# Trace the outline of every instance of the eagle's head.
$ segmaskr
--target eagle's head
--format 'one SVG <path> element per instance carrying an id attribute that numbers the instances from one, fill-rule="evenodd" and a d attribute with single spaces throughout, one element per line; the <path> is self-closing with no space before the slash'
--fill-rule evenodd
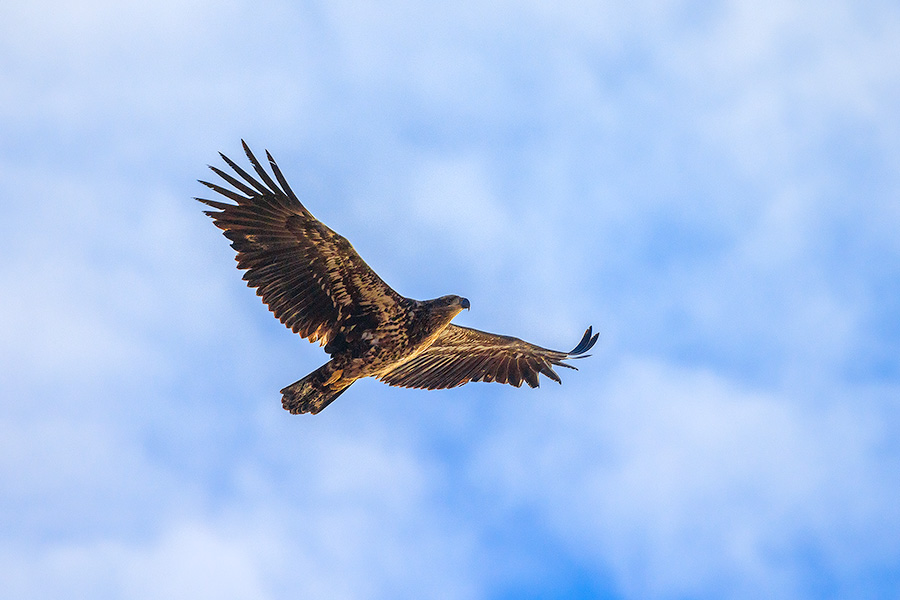
<path id="1" fill-rule="evenodd" d="M 446 295 L 431 301 L 437 306 L 446 307 L 456 313 L 460 312 L 461 310 L 470 308 L 470 303 L 468 299 L 457 295 Z"/>

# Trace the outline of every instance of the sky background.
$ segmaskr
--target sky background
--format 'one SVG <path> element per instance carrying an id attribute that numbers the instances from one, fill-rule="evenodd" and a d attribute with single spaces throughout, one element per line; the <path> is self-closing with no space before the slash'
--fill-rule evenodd
<path id="1" fill-rule="evenodd" d="M 842 0 L 535 2 L 266 2 L 193 0 L 52 2 L 33 0 L 0 6 L 0 597 L 153 599 L 888 598 L 900 597 L 900 12 L 897 2 Z M 422 299 L 455 292 L 473 303 L 457 322 L 564 350 L 574 346 L 589 323 L 602 333 L 592 357 L 536 390 L 477 383 L 441 393 L 403 390 L 361 380 L 319 416 L 291 416 L 281 408 L 278 390 L 326 362 L 324 352 L 282 327 L 241 280 L 227 241 L 192 200 L 220 150 L 240 161 L 242 137 L 257 151 L 271 150 L 297 194 L 317 217 L 350 239 L 367 262 L 401 294 Z"/>

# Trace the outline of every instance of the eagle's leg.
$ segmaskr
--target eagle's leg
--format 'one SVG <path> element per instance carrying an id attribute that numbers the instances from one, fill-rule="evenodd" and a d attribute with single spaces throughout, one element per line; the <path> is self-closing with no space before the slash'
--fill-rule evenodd
<path id="1" fill-rule="evenodd" d="M 339 396 L 352 384 L 355 379 L 342 379 L 343 369 L 335 365 L 335 361 L 332 360 L 300 380 L 288 386 L 281 390 L 283 408 L 294 414 L 309 413 L 316 414 L 322 410 Z"/>

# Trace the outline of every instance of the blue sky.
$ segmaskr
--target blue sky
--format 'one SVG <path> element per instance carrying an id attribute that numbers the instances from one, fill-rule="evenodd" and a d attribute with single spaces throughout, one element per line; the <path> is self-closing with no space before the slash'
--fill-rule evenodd
<path id="1" fill-rule="evenodd" d="M 900 592 L 900 131 L 900 10 L 893 2 L 494 2 L 415 3 L 184 1 L 143 4 L 88 0 L 72 6 L 40 0 L 0 7 L 0 197 L 3 203 L 0 310 L 0 585 L 11 597 L 172 598 L 896 598 Z M 419 299 L 460 293 L 473 305 L 457 322 L 567 350 L 590 323 L 602 333 L 593 357 L 536 391 L 480 383 L 430 394 L 362 380 L 318 416 L 291 416 L 280 408 L 278 390 L 325 362 L 323 351 L 283 329 L 241 280 L 227 242 L 192 200 L 220 150 L 239 159 L 241 138 L 274 154 L 294 189 L 316 216 L 350 239 L 363 257 L 399 292 Z"/>

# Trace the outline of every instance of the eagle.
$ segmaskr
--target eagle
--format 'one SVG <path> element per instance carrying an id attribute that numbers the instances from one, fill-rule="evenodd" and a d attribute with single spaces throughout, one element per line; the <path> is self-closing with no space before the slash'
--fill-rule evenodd
<path id="1" fill-rule="evenodd" d="M 456 387 L 469 382 L 496 382 L 519 387 L 524 382 L 533 388 L 539 386 L 539 373 L 561 384 L 554 366 L 576 369 L 563 360 L 585 357 L 599 337 L 588 327 L 580 342 L 569 352 L 549 350 L 513 337 L 489 333 L 450 323 L 461 310 L 470 308 L 470 300 L 454 294 L 423 301 L 404 297 L 392 289 L 361 258 L 349 241 L 315 218 L 298 199 L 270 153 L 266 152 L 272 176 L 266 171 L 242 139 L 243 150 L 258 178 L 254 177 L 220 151 L 220 156 L 233 171 L 233 175 L 211 165 L 210 169 L 233 189 L 203 180 L 199 182 L 231 202 L 195 198 L 215 210 L 204 211 L 231 242 L 238 268 L 245 271 L 243 278 L 280 322 L 302 337 L 322 345 L 330 360 L 307 376 L 281 390 L 283 407 L 292 414 L 319 413 L 362 377 L 374 377 L 392 386 L 433 390 Z"/>

